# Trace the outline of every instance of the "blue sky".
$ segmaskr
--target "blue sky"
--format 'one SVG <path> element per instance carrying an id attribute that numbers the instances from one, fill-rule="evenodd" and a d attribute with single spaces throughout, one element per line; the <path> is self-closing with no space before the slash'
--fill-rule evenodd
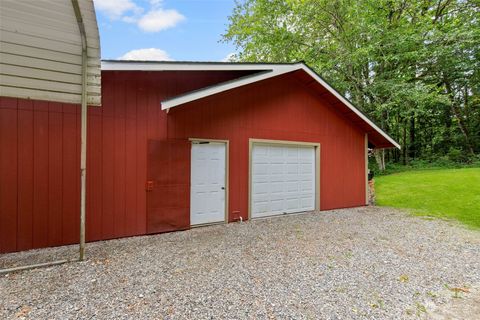
<path id="1" fill-rule="evenodd" d="M 196 61 L 221 61 L 236 50 L 232 44 L 218 42 L 227 28 L 228 18 L 234 7 L 234 0 L 94 0 L 101 40 L 102 59 L 163 60 Z"/>

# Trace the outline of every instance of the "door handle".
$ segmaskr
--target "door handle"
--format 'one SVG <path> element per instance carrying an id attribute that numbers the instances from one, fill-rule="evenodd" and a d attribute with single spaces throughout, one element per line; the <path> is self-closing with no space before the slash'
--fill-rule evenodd
<path id="1" fill-rule="evenodd" d="M 225 190 L 225 187 L 221 187 L 222 190 Z"/>

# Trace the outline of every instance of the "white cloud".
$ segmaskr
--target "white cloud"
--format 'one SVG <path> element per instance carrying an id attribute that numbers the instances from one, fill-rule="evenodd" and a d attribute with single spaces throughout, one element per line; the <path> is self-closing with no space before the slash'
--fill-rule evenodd
<path id="1" fill-rule="evenodd" d="M 118 59 L 125 60 L 129 60 L 152 61 L 171 61 L 171 59 L 166 51 L 156 48 L 146 48 L 142 49 L 131 50 L 123 55 Z"/>
<path id="2" fill-rule="evenodd" d="M 185 16 L 173 9 L 163 9 L 163 0 L 149 0 L 147 3 L 148 9 L 137 5 L 134 0 L 94 0 L 95 7 L 97 11 L 101 12 L 111 20 L 119 20 L 128 23 L 135 24 L 142 30 L 146 32 L 157 32 L 174 27 L 181 21 L 185 20 Z"/>
<path id="3" fill-rule="evenodd" d="M 234 62 L 236 59 L 236 54 L 237 53 L 233 52 L 228 54 L 220 61 L 225 62 Z"/>
<path id="4" fill-rule="evenodd" d="M 139 19 L 133 16 L 125 16 L 121 18 L 122 21 L 128 23 L 137 23 L 138 20 Z"/>
<path id="5" fill-rule="evenodd" d="M 113 20 L 119 19 L 127 13 L 132 13 L 137 14 L 142 13 L 143 9 L 139 7 L 131 0 L 94 0 L 94 5 L 97 10 L 102 12 L 106 15 Z"/>
<path id="6" fill-rule="evenodd" d="M 151 0 L 149 1 L 151 6 L 155 8 L 160 7 L 162 4 L 163 0 Z"/>
<path id="7" fill-rule="evenodd" d="M 173 27 L 186 18 L 181 14 L 175 10 L 171 9 L 166 10 L 162 9 L 155 9 L 150 11 L 138 20 L 138 25 L 141 30 L 148 32 L 156 32 L 167 29 Z"/>

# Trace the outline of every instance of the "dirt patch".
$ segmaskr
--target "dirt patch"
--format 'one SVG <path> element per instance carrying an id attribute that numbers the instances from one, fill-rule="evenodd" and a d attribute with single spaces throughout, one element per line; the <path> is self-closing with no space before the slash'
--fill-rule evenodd
<path id="1" fill-rule="evenodd" d="M 473 289 L 459 290 L 460 291 L 448 289 L 440 293 L 446 297 L 446 302 L 441 304 L 429 303 L 427 306 L 427 311 L 428 319 L 437 320 L 476 320 L 480 319 L 480 288 L 471 288 Z"/>

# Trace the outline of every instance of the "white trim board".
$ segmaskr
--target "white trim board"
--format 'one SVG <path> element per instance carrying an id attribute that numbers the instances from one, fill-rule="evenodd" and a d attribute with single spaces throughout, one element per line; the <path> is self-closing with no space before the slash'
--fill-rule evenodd
<path id="1" fill-rule="evenodd" d="M 233 63 L 211 62 L 178 62 L 160 61 L 156 62 L 150 61 L 136 61 L 114 60 L 103 60 L 101 63 L 101 69 L 105 71 L 250 71 L 271 71 L 277 67 L 290 66 L 294 64 L 279 64 L 257 63 Z"/>
<path id="2" fill-rule="evenodd" d="M 167 110 L 174 107 L 196 100 L 212 95 L 232 89 L 249 84 L 281 75 L 287 73 L 297 70 L 292 68 L 292 66 L 287 65 L 283 66 L 277 67 L 272 70 L 258 73 L 258 74 L 251 75 L 239 78 L 232 81 L 223 82 L 213 86 L 198 90 L 182 95 L 165 100 L 161 102 L 162 110 Z"/>

